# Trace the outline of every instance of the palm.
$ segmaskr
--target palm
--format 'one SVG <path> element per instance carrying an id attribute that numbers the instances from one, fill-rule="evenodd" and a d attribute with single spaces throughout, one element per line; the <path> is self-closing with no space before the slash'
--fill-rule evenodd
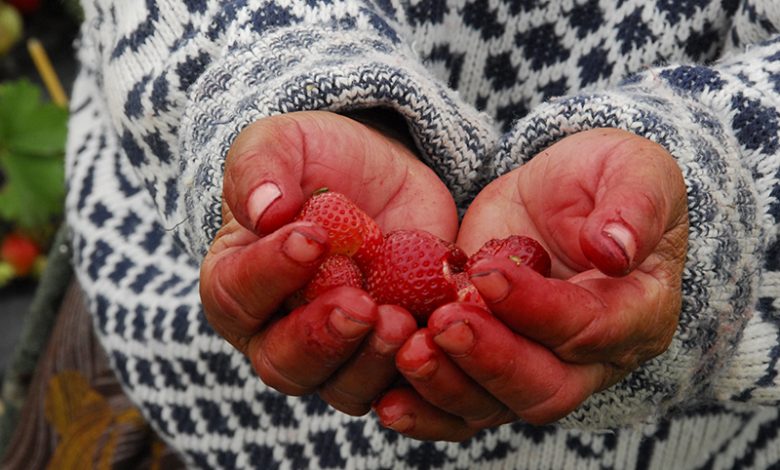
<path id="1" fill-rule="evenodd" d="M 499 238 L 514 234 L 525 234 L 542 242 L 550 253 L 553 264 L 552 275 L 557 278 L 567 279 L 579 273 L 584 277 L 599 277 L 584 249 L 583 236 L 588 231 L 602 230 L 601 226 L 585 227 L 589 223 L 594 223 L 594 210 L 601 210 L 596 223 L 642 219 L 642 223 L 651 224 L 651 232 L 656 232 L 645 248 L 649 263 L 654 264 L 658 255 L 664 258 L 680 258 L 680 252 L 673 240 L 686 237 L 686 225 L 680 220 L 658 220 L 659 211 L 666 209 L 640 192 L 621 191 L 621 200 L 610 200 L 616 188 L 641 187 L 650 172 L 656 176 L 660 165 L 643 156 L 643 143 L 633 136 L 625 140 L 563 140 L 555 151 L 542 153 L 520 168 L 501 177 L 485 188 L 475 200 L 464 219 L 457 243 L 469 254 L 490 238 Z M 660 193 L 673 195 L 683 202 L 674 212 L 683 220 L 684 213 L 684 189 L 671 177 L 668 182 L 656 177 L 661 184 L 668 184 L 670 188 L 662 188 Z M 626 156 L 621 146 L 633 146 L 638 148 Z"/>

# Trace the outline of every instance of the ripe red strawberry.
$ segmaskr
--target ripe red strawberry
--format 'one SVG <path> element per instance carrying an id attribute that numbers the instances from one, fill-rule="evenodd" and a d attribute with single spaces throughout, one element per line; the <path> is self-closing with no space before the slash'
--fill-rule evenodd
<path id="1" fill-rule="evenodd" d="M 17 276 L 26 276 L 31 272 L 36 260 L 41 253 L 37 244 L 29 238 L 19 233 L 11 233 L 5 237 L 0 248 L 0 259 L 6 261 L 13 267 L 14 271 Z"/>
<path id="2" fill-rule="evenodd" d="M 347 286 L 359 288 L 363 289 L 363 276 L 359 268 L 352 259 L 344 255 L 330 255 L 325 259 L 312 279 L 304 288 L 303 295 L 306 302 L 310 302 L 331 289 L 342 286 Z"/>
<path id="3" fill-rule="evenodd" d="M 362 228 L 363 242 L 361 246 L 352 257 L 361 269 L 366 269 L 371 260 L 377 257 L 380 250 L 384 242 L 384 236 L 380 228 L 374 220 L 364 212 L 360 210 L 362 217 Z"/>
<path id="4" fill-rule="evenodd" d="M 468 260 L 464 270 L 470 269 L 477 261 L 491 257 L 507 257 L 513 261 L 518 265 L 527 265 L 544 276 L 549 277 L 551 272 L 551 260 L 548 254 L 541 244 L 532 238 L 518 235 L 513 235 L 503 239 L 492 239 L 487 242 L 475 253 Z"/>
<path id="5" fill-rule="evenodd" d="M 296 219 L 306 221 L 314 222 L 325 228 L 329 236 L 331 248 L 330 254 L 339 254 L 352 257 L 361 265 L 371 258 L 378 249 L 382 242 L 382 233 L 374 220 L 341 193 L 325 191 L 315 193 L 303 206 Z"/>
<path id="6" fill-rule="evenodd" d="M 367 289 L 378 303 L 398 305 L 407 309 L 419 320 L 424 321 L 436 307 L 457 299 L 457 290 L 454 275 L 461 271 L 466 261 L 466 255 L 453 244 L 442 240 L 427 232 L 415 230 L 397 230 L 386 235 L 382 248 L 374 259 L 369 264 L 366 275 Z"/>
<path id="7" fill-rule="evenodd" d="M 25 14 L 30 14 L 36 12 L 40 8 L 41 0 L 7 0 L 7 4 L 8 3 L 12 5 L 18 9 L 20 13 Z"/>

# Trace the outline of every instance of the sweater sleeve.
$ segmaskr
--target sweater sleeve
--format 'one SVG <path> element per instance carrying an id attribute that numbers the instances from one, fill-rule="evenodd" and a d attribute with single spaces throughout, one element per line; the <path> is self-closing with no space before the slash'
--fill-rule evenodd
<path id="1" fill-rule="evenodd" d="M 94 0 L 85 4 L 84 44 L 96 58 L 99 78 L 123 152 L 150 193 L 166 229 L 171 230 L 196 261 L 200 261 L 221 222 L 221 193 L 224 155 L 238 132 L 250 122 L 266 116 L 302 110 L 320 109 L 341 112 L 380 107 L 393 110 L 405 119 L 422 159 L 439 173 L 461 205 L 473 194 L 475 176 L 487 151 L 496 141 L 489 119 L 459 101 L 457 95 L 435 80 L 419 62 L 394 19 L 395 12 L 387 2 L 372 3 L 368 0 L 249 0 L 219 1 L 148 0 L 133 2 Z"/>
<path id="2" fill-rule="evenodd" d="M 594 395 L 564 421 L 566 425 L 603 428 L 651 420 L 683 408 L 716 402 L 776 406 L 780 401 L 780 245 L 778 238 L 780 223 L 780 36 L 725 58 L 710 66 L 671 65 L 646 71 L 607 91 L 578 94 L 545 104 L 520 121 L 503 139 L 490 171 L 492 178 L 507 172 L 565 136 L 590 128 L 613 127 L 630 131 L 661 144 L 676 158 L 686 181 L 690 220 L 689 251 L 683 275 L 683 303 L 678 330 L 669 349 L 609 389 Z M 780 15 L 775 15 L 773 24 L 780 26 Z"/>

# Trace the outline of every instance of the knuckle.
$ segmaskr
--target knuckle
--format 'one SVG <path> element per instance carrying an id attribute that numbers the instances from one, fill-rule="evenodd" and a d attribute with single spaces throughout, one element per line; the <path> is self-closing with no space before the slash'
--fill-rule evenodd
<path id="1" fill-rule="evenodd" d="M 461 394 L 457 393 L 452 393 L 455 391 L 440 391 L 436 398 L 436 402 L 438 407 L 445 410 L 449 410 L 458 414 L 457 411 L 464 408 L 463 398 Z"/>
<path id="2" fill-rule="evenodd" d="M 586 325 L 572 336 L 566 340 L 559 346 L 554 349 L 557 356 L 566 361 L 576 363 L 580 363 L 594 356 L 611 347 L 614 343 L 614 334 L 610 331 L 605 332 L 598 316 L 594 316 Z"/>
<path id="3" fill-rule="evenodd" d="M 301 383 L 299 381 L 285 373 L 283 369 L 274 364 L 270 357 L 262 351 L 259 351 L 250 358 L 253 368 L 262 381 L 268 386 L 284 394 L 294 396 L 302 396 L 311 393 L 315 390 L 315 386 Z"/>
<path id="4" fill-rule="evenodd" d="M 229 291 L 218 272 L 210 278 L 206 286 L 201 289 L 205 289 L 203 297 L 204 310 L 209 321 L 216 328 L 226 328 L 232 330 L 239 330 L 251 333 L 258 327 L 258 322 Z"/>
<path id="5" fill-rule="evenodd" d="M 478 430 L 494 427 L 511 421 L 514 416 L 514 414 L 504 407 L 498 407 L 479 417 L 468 417 L 464 418 L 467 426 L 473 429 Z"/>
<path id="6" fill-rule="evenodd" d="M 519 410 L 515 410 L 516 414 L 529 423 L 536 426 L 548 424 L 558 420 L 567 415 L 573 409 L 575 404 L 570 403 L 570 399 L 566 393 L 566 387 L 564 383 L 560 383 L 557 389 L 547 396 L 538 401 Z"/>
<path id="7" fill-rule="evenodd" d="M 358 395 L 331 384 L 327 384 L 318 390 L 320 398 L 337 410 L 352 416 L 361 416 L 367 414 L 370 410 L 370 401 Z"/>
<path id="8" fill-rule="evenodd" d="M 493 361 L 494 363 L 486 365 L 481 371 L 478 378 L 478 382 L 485 388 L 494 392 L 494 395 L 501 393 L 511 387 L 517 370 L 517 363 L 515 357 L 509 360 L 503 361 Z"/>

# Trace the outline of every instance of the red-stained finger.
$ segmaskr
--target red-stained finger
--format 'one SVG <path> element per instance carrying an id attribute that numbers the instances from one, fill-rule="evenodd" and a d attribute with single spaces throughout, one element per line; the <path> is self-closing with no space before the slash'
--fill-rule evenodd
<path id="1" fill-rule="evenodd" d="M 498 319 L 483 309 L 473 305 L 452 303 L 439 308 L 430 317 L 428 324 L 437 346 L 447 353 L 463 371 L 521 418 L 533 424 L 544 424 L 560 419 L 572 411 L 589 396 L 600 389 L 605 381 L 610 378 L 608 369 L 600 364 L 579 365 L 563 362 L 549 349 L 514 333 Z"/>
<path id="2" fill-rule="evenodd" d="M 679 297 L 670 294 L 676 289 L 666 289 L 652 275 L 639 271 L 622 278 L 608 278 L 599 275 L 568 281 L 544 277 L 524 266 L 517 266 L 508 259 L 491 259 L 477 262 L 470 271 L 471 279 L 495 316 L 517 333 L 551 348 L 561 359 L 576 363 L 603 362 L 625 372 L 664 351 L 670 342 L 676 328 L 679 309 Z"/>
<path id="3" fill-rule="evenodd" d="M 420 440 L 461 442 L 475 435 L 480 430 L 468 426 L 461 418 L 451 415 L 432 405 L 417 394 L 412 388 L 400 387 L 389 391 L 378 400 L 373 407 L 382 425 L 409 437 Z"/>
<path id="4" fill-rule="evenodd" d="M 396 353 L 417 328 L 416 320 L 410 313 L 401 307 L 390 305 L 378 306 L 378 317 L 374 328 L 357 353 L 346 363 L 320 388 L 319 393 L 322 399 L 338 410 L 354 416 L 360 416 L 370 411 L 371 403 L 392 384 L 399 374 L 394 363 Z"/>
<path id="5" fill-rule="evenodd" d="M 581 141 L 596 138 L 615 144 L 602 147 L 607 154 L 603 156 L 598 187 L 593 194 L 593 208 L 582 226 L 580 233 L 580 245 L 584 254 L 596 268 L 611 276 L 623 276 L 635 269 L 647 256 L 654 252 L 663 235 L 676 225 L 684 224 L 687 213 L 685 184 L 679 166 L 664 148 L 651 141 L 623 131 L 597 129 L 588 132 L 584 132 L 571 137 L 571 145 L 576 146 Z"/>
<path id="6" fill-rule="evenodd" d="M 304 222 L 287 225 L 271 235 L 258 239 L 232 222 L 222 228 L 211 248 L 212 254 L 206 257 L 200 271 L 200 293 L 206 316 L 213 328 L 225 337 L 236 347 L 245 352 L 246 339 L 257 332 L 262 325 L 278 310 L 286 298 L 306 284 L 316 271 L 329 246 L 327 232 L 315 224 Z M 254 239 L 234 241 L 230 238 L 245 238 L 249 236 Z M 231 233 L 231 228 L 238 228 Z"/>
<path id="7" fill-rule="evenodd" d="M 427 329 L 420 329 L 404 345 L 396 356 L 396 365 L 407 381 L 418 393 L 423 398 L 432 405 L 450 414 L 461 417 L 469 426 L 478 429 L 505 423 L 516 419 L 512 412 L 456 366 L 452 361 L 434 342 L 432 333 Z"/>
<path id="8" fill-rule="evenodd" d="M 314 391 L 354 354 L 377 321 L 377 306 L 365 291 L 349 287 L 340 287 L 327 292 L 308 304 L 279 319 L 250 340 L 246 353 L 261 379 L 268 385 L 288 395 L 303 395 Z"/>

